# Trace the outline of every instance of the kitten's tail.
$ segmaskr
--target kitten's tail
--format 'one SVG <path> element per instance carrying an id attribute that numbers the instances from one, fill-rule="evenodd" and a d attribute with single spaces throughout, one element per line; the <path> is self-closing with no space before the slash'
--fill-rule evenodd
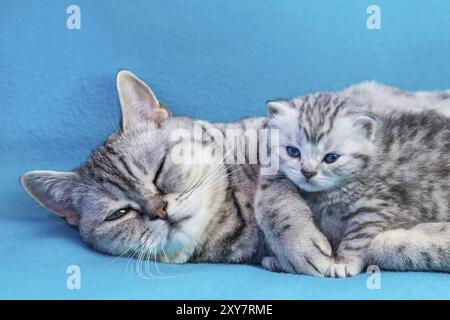
<path id="1" fill-rule="evenodd" d="M 450 272 L 450 222 L 431 222 L 419 224 L 411 229 L 397 229 L 386 231 L 380 234 L 373 239 L 369 247 L 368 265 L 376 265 L 385 270 L 410 271 L 433 271 Z"/>

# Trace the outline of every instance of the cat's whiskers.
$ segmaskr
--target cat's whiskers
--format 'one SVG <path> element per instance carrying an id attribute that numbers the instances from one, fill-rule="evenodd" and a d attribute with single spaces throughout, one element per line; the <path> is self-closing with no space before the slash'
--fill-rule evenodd
<path id="1" fill-rule="evenodd" d="M 150 235 L 148 235 L 144 238 L 146 239 L 142 241 L 142 245 L 138 258 L 138 262 L 136 266 L 136 273 L 139 277 L 144 278 L 145 278 L 145 276 L 142 272 L 142 269 L 143 259 L 151 246 L 151 243 L 149 247 L 148 243 Z"/>
<path id="2" fill-rule="evenodd" d="M 192 186 L 192 181 L 190 184 L 188 188 L 179 195 L 175 200 L 179 200 L 183 195 L 184 197 L 180 202 L 184 201 L 187 198 L 192 194 L 193 190 L 195 190 L 197 186 L 203 183 L 203 179 L 205 178 L 205 174 L 202 174 L 198 180 Z M 220 169 L 221 165 L 225 165 L 225 170 L 227 170 L 226 164 L 223 163 L 225 162 L 219 161 L 215 164 L 217 165 L 211 169 L 212 171 L 211 175 L 216 171 Z M 224 159 L 225 159 L 229 156 L 232 151 L 234 151 L 235 150 L 231 149 L 224 155 Z"/>
<path id="3" fill-rule="evenodd" d="M 210 178 L 215 178 L 216 180 L 209 184 L 205 183 L 210 181 L 205 181 L 204 185 L 202 186 L 207 187 L 208 187 L 208 191 L 212 192 L 215 191 L 214 187 L 217 187 L 217 189 L 223 187 L 223 184 L 226 183 L 227 178 L 231 176 L 235 178 L 238 178 L 246 175 L 247 174 L 243 173 L 237 175 L 235 174 L 242 170 L 238 169 L 229 172 L 228 173 L 226 168 L 222 173 L 227 172 L 226 174 L 221 174 L 220 172 L 216 175 L 215 175 Z"/>
<path id="4" fill-rule="evenodd" d="M 137 269 L 137 263 L 138 265 L 140 255 L 142 251 L 143 244 L 140 242 L 138 242 L 137 247 L 135 250 L 135 254 L 133 256 L 133 260 L 131 265 L 131 269 L 133 273 L 138 274 Z"/>
<path id="5" fill-rule="evenodd" d="M 177 200 L 179 200 L 181 197 L 181 203 L 187 196 L 185 196 L 186 194 L 190 193 L 191 190 L 203 179 L 204 175 L 202 174 L 198 179 L 194 178 L 196 179 L 192 180 L 196 182 L 192 184 L 193 183 L 189 184 L 192 185 L 189 187 L 179 195 L 176 199 Z M 182 198 L 183 196 L 185 197 L 183 198 Z"/>
<path id="6" fill-rule="evenodd" d="M 147 243 L 146 248 L 146 254 L 142 257 L 145 259 L 145 263 L 143 260 L 144 267 L 145 265 L 146 267 L 150 276 L 149 278 L 147 275 L 146 279 L 148 279 L 154 277 L 154 274 L 152 273 L 150 267 L 152 259 L 156 268 L 157 273 L 160 274 L 160 272 L 157 263 L 157 254 L 158 244 L 156 241 L 152 240 Z"/>
<path id="7" fill-rule="evenodd" d="M 194 177 L 185 189 L 177 196 L 175 200 L 177 200 L 187 192 L 196 180 L 199 177 L 197 176 L 195 177 Z"/>
<path id="8" fill-rule="evenodd" d="M 203 185 L 204 185 L 212 179 L 217 177 L 218 175 L 220 178 L 220 174 L 228 171 L 228 167 L 225 166 L 220 172 L 219 170 L 222 163 L 218 163 L 218 165 L 214 168 L 213 168 L 212 172 L 207 175 L 203 175 L 201 180 L 193 186 L 186 196 L 182 199 L 182 201 L 186 200 L 197 188 Z"/>
<path id="9" fill-rule="evenodd" d="M 131 259 L 133 259 L 134 270 L 132 267 L 132 269 L 138 276 L 142 277 L 142 275 L 140 271 L 140 269 L 143 253 L 145 253 L 147 249 L 148 245 L 148 241 L 151 240 L 151 234 L 147 232 L 145 232 L 142 236 L 137 242 L 137 244 L 135 248 L 135 251 L 131 258 Z M 137 258 L 135 258 L 135 257 L 137 253 Z"/>
<path id="10" fill-rule="evenodd" d="M 164 249 L 164 246 L 161 246 L 161 250 L 163 254 L 167 260 L 168 263 L 172 265 L 176 266 L 170 258 L 166 253 Z"/>
<path id="11" fill-rule="evenodd" d="M 120 255 L 116 256 L 112 261 L 107 264 L 107 266 L 109 266 L 113 264 L 115 262 L 120 258 L 125 256 L 131 249 L 132 251 L 132 247 L 128 247 L 127 249 L 123 251 Z"/>
<path id="12" fill-rule="evenodd" d="M 215 171 L 204 180 L 203 183 L 196 188 L 201 194 L 208 192 L 209 194 L 214 193 L 218 191 L 223 191 L 223 189 L 228 184 L 227 177 L 232 176 L 238 178 L 242 176 L 247 176 L 243 173 L 235 175 L 240 169 L 228 172 L 228 168 L 224 168 L 224 170 L 220 171 Z M 183 208 L 185 212 L 189 210 L 195 205 L 197 205 L 197 201 L 193 201 Z M 212 183 L 208 183 L 211 179 L 215 179 Z M 186 197 L 180 203 L 189 198 L 190 197 Z M 191 190 L 193 192 L 188 195 L 190 196 L 195 190 Z M 226 175 L 222 173 L 227 172 Z"/>
<path id="13" fill-rule="evenodd" d="M 139 242 L 133 246 L 133 252 L 130 256 L 125 267 L 125 271 L 127 271 L 131 261 L 131 264 L 130 269 L 132 273 L 133 271 L 133 266 L 136 260 L 135 257 L 138 252 L 141 245 Z"/>
<path id="14" fill-rule="evenodd" d="M 152 255 L 154 255 L 151 248 L 152 248 L 153 241 L 148 247 L 146 250 L 147 251 L 143 258 L 145 260 L 144 265 L 145 269 L 144 269 L 147 275 L 152 276 L 153 276 L 153 274 L 150 267 L 150 263 Z"/>

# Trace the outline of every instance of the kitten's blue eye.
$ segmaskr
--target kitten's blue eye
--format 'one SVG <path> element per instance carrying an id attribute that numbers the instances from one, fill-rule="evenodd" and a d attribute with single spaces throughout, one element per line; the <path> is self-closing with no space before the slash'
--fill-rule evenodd
<path id="1" fill-rule="evenodd" d="M 325 155 L 324 160 L 325 162 L 331 164 L 329 163 L 333 163 L 335 162 L 339 159 L 340 155 L 332 153 L 328 153 L 330 154 Z"/>
<path id="2" fill-rule="evenodd" d="M 296 158 L 300 158 L 301 154 L 299 149 L 295 147 L 289 146 L 287 146 L 286 149 L 288 154 L 292 157 Z"/>

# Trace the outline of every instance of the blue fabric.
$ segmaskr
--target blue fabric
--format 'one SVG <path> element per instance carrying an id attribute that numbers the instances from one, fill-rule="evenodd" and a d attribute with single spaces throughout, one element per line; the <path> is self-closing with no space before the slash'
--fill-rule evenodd
<path id="1" fill-rule="evenodd" d="M 0 149 L 0 298 L 309 298 L 414 298 L 450 298 L 450 278 L 449 274 L 417 273 L 381 273 L 381 290 L 369 290 L 366 286 L 367 274 L 344 280 L 271 273 L 253 266 L 221 265 L 158 265 L 161 275 L 154 270 L 155 278 L 143 280 L 131 271 L 126 258 L 117 259 L 94 252 L 82 243 L 76 231 L 33 202 L 19 186 L 18 178 L 21 173 L 35 169 L 70 169 L 80 163 L 118 125 L 119 109 L 115 85 L 115 73 L 120 68 L 130 69 L 150 84 L 158 97 L 176 113 L 213 121 L 231 121 L 247 115 L 263 115 L 265 101 L 271 98 L 292 96 L 310 91 L 339 89 L 358 81 L 372 79 L 410 89 L 441 89 L 450 87 L 450 1 L 409 0 L 399 1 L 376 0 L 381 9 L 382 30 L 366 29 L 366 9 L 373 1 L 260 0 L 163 1 L 87 0 L 37 1 L 11 0 L 0 2 L 0 108 L 1 120 Z M 81 7 L 81 30 L 67 30 L 66 25 L 66 8 L 74 2 Z M 66 290 L 66 267 L 73 264 L 81 267 L 81 290 Z"/>

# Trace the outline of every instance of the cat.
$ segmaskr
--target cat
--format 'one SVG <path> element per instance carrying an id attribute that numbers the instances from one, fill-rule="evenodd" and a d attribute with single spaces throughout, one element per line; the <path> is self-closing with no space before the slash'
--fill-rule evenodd
<path id="1" fill-rule="evenodd" d="M 272 130 L 277 130 L 280 136 L 279 152 L 280 168 L 278 175 L 260 177 L 255 203 L 255 215 L 275 256 L 263 258 L 263 266 L 269 270 L 335 277 L 347 277 L 357 275 L 368 265 L 376 265 L 385 270 L 434 271 L 450 271 L 450 117 L 450 95 L 446 92 L 407 92 L 372 82 L 365 82 L 339 92 L 310 94 L 290 100 L 268 101 L 269 118 L 268 127 Z"/>
<path id="2" fill-rule="evenodd" d="M 211 262 L 260 264 L 262 257 L 272 254 L 265 242 L 261 229 L 257 225 L 252 206 L 259 169 L 259 163 L 229 164 L 224 161 L 226 155 L 236 152 L 233 145 L 226 145 L 225 153 L 213 152 L 217 136 L 224 135 L 227 130 L 257 130 L 265 126 L 266 118 L 248 118 L 236 123 L 210 123 L 179 116 L 172 116 L 167 107 L 158 101 L 151 89 L 141 80 L 129 71 L 123 70 L 117 74 L 117 86 L 122 114 L 121 128 L 90 154 L 85 163 L 70 172 L 36 171 L 26 172 L 21 178 L 21 185 L 38 203 L 65 219 L 67 223 L 78 228 L 82 240 L 97 251 L 112 255 L 121 255 L 172 263 L 199 262 Z M 187 150 L 214 161 L 188 161 L 176 162 L 171 151 L 180 146 L 188 146 Z M 172 140 L 173 133 L 181 130 L 186 133 L 192 132 L 199 127 L 202 134 L 198 141 L 182 135 Z M 238 134 L 241 140 L 247 138 L 242 134 Z"/>
<path id="3" fill-rule="evenodd" d="M 421 112 L 425 110 L 431 110 L 450 118 L 450 90 L 440 91 L 416 91 L 414 92 L 402 90 L 396 87 L 386 85 L 373 81 L 366 81 L 351 86 L 337 93 L 350 98 L 357 104 L 363 107 L 373 113 L 380 115 L 390 113 L 391 111 L 404 112 Z"/>

